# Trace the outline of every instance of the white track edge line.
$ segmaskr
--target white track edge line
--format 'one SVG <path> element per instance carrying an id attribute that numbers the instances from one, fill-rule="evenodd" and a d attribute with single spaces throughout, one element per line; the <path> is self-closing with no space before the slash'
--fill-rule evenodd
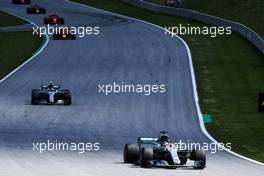
<path id="1" fill-rule="evenodd" d="M 192 58 L 190 49 L 186 42 L 180 37 L 176 35 L 173 36 L 175 36 L 184 44 L 187 51 L 189 62 L 190 70 L 192 79 L 193 89 L 193 94 L 196 106 L 197 112 L 199 119 L 200 127 L 203 133 L 213 142 L 222 147 L 217 140 L 212 137 L 208 132 L 205 127 L 202 115 L 199 104 L 199 99 L 197 91 L 197 88 L 193 66 Z M 144 23 L 158 28 L 164 31 L 165 31 L 165 29 L 159 26 L 152 23 L 141 20 L 123 15 L 105 10 L 100 9 L 86 5 L 82 4 L 67 0 L 64 0 L 70 3 L 85 7 L 86 7 L 99 11 L 115 15 L 121 17 Z M 234 152 L 224 147 L 222 148 L 227 152 L 240 158 L 259 165 L 264 166 L 264 163 L 249 158 L 240 154 Z"/>

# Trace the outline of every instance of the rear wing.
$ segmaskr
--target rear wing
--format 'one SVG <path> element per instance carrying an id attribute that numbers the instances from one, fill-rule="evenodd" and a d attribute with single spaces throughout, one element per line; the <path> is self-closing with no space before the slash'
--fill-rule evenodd
<path id="1" fill-rule="evenodd" d="M 155 144 L 158 140 L 160 138 L 155 138 L 143 137 L 139 137 L 138 140 L 138 144 L 139 146 L 143 144 Z"/>

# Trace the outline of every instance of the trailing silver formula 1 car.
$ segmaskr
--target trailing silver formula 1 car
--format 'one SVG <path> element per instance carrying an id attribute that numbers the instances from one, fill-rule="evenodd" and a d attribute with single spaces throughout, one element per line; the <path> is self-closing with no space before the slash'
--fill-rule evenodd
<path id="1" fill-rule="evenodd" d="M 69 105 L 72 103 L 71 100 L 71 94 L 69 90 L 67 89 L 63 90 L 59 87 L 61 86 L 53 85 L 53 83 L 51 82 L 47 85 L 43 85 L 42 84 L 41 89 L 33 89 L 32 91 L 31 100 L 31 104 L 33 105 L 37 105 L 43 103 L 52 104 L 56 104 L 60 102 L 60 101 L 64 103 L 64 105 Z"/>
<path id="2" fill-rule="evenodd" d="M 204 150 L 193 150 L 191 151 L 187 149 L 182 149 L 178 148 L 176 144 L 172 140 L 168 138 L 167 132 L 162 131 L 159 138 L 141 138 L 143 137 L 138 138 L 138 144 L 125 144 L 124 149 L 123 155 L 124 163 L 138 164 L 144 168 L 157 167 L 168 168 L 187 167 L 191 167 L 195 169 L 202 169 L 206 167 L 206 156 Z"/>

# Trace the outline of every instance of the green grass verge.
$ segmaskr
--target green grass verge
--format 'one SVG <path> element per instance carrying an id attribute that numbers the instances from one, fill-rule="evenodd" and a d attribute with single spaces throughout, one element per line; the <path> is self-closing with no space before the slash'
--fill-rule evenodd
<path id="1" fill-rule="evenodd" d="M 44 39 L 37 36 L 33 36 L 31 32 L 1 32 L 0 35 L 0 66 L 0 80 L 10 72 L 20 65 L 26 60 L 37 50 L 41 43 Z"/>
<path id="2" fill-rule="evenodd" d="M 251 28 L 263 37 L 264 37 L 264 5 L 263 0 L 221 0 L 217 1 L 207 0 L 183 0 L 185 1 L 181 1 L 181 7 L 198 11 L 208 14 L 224 18 L 230 20 L 234 21 L 239 22 L 246 25 Z M 163 5 L 163 0 L 147 0 L 147 1 L 161 5 Z"/>
<path id="3" fill-rule="evenodd" d="M 8 14 L 4 12 L 0 11 L 0 27 L 12 26 L 21 25 L 27 24 L 28 22 L 21 19 Z"/>
<path id="4" fill-rule="evenodd" d="M 210 133 L 218 140 L 222 142 L 232 142 L 233 150 L 248 157 L 264 162 L 264 119 L 263 114 L 257 113 L 257 95 L 259 91 L 264 91 L 264 61 L 263 56 L 258 49 L 246 40 L 242 38 L 237 34 L 233 34 L 229 36 L 223 36 L 215 38 L 211 38 L 208 36 L 181 36 L 186 40 L 192 51 L 194 67 L 198 86 L 198 92 L 200 100 L 200 105 L 203 112 L 204 113 L 213 115 L 213 123 L 206 126 Z M 203 24 L 192 21 L 176 17 L 168 16 L 150 12 L 127 5 L 121 3 L 117 0 L 74 0 L 74 1 L 129 16 L 137 18 L 157 24 L 161 26 L 179 26 L 179 22 L 184 25 L 189 24 L 198 26 Z"/>
<path id="5" fill-rule="evenodd" d="M 209 14 L 217 16 L 242 23 L 248 26 L 264 37 L 264 5 L 263 0 L 221 0 L 217 1 L 207 0 L 185 0 L 183 6 L 183 7 L 196 10 L 199 11 Z"/>

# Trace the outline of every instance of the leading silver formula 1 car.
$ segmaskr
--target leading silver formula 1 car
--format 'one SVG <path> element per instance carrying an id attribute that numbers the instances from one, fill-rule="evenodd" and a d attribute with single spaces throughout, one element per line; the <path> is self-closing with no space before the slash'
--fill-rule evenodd
<path id="1" fill-rule="evenodd" d="M 65 105 L 70 105 L 72 102 L 71 98 L 71 94 L 69 90 L 67 89 L 62 90 L 60 86 L 56 85 L 52 85 L 54 84 L 51 82 L 47 85 L 43 85 L 42 84 L 41 89 L 33 89 L 32 91 L 31 100 L 31 104 L 33 105 L 37 105 L 42 103 L 52 104 L 56 104 L 60 102 L 61 102 Z"/>
<path id="2" fill-rule="evenodd" d="M 206 156 L 204 150 L 193 150 L 191 151 L 187 149 L 182 149 L 177 146 L 174 141 L 168 138 L 167 132 L 162 131 L 159 138 L 155 138 L 143 137 L 138 138 L 138 144 L 125 144 L 124 149 L 123 155 L 124 163 L 138 164 L 144 168 L 157 167 L 168 168 L 187 167 L 191 167 L 195 169 L 202 169 L 206 167 Z"/>

